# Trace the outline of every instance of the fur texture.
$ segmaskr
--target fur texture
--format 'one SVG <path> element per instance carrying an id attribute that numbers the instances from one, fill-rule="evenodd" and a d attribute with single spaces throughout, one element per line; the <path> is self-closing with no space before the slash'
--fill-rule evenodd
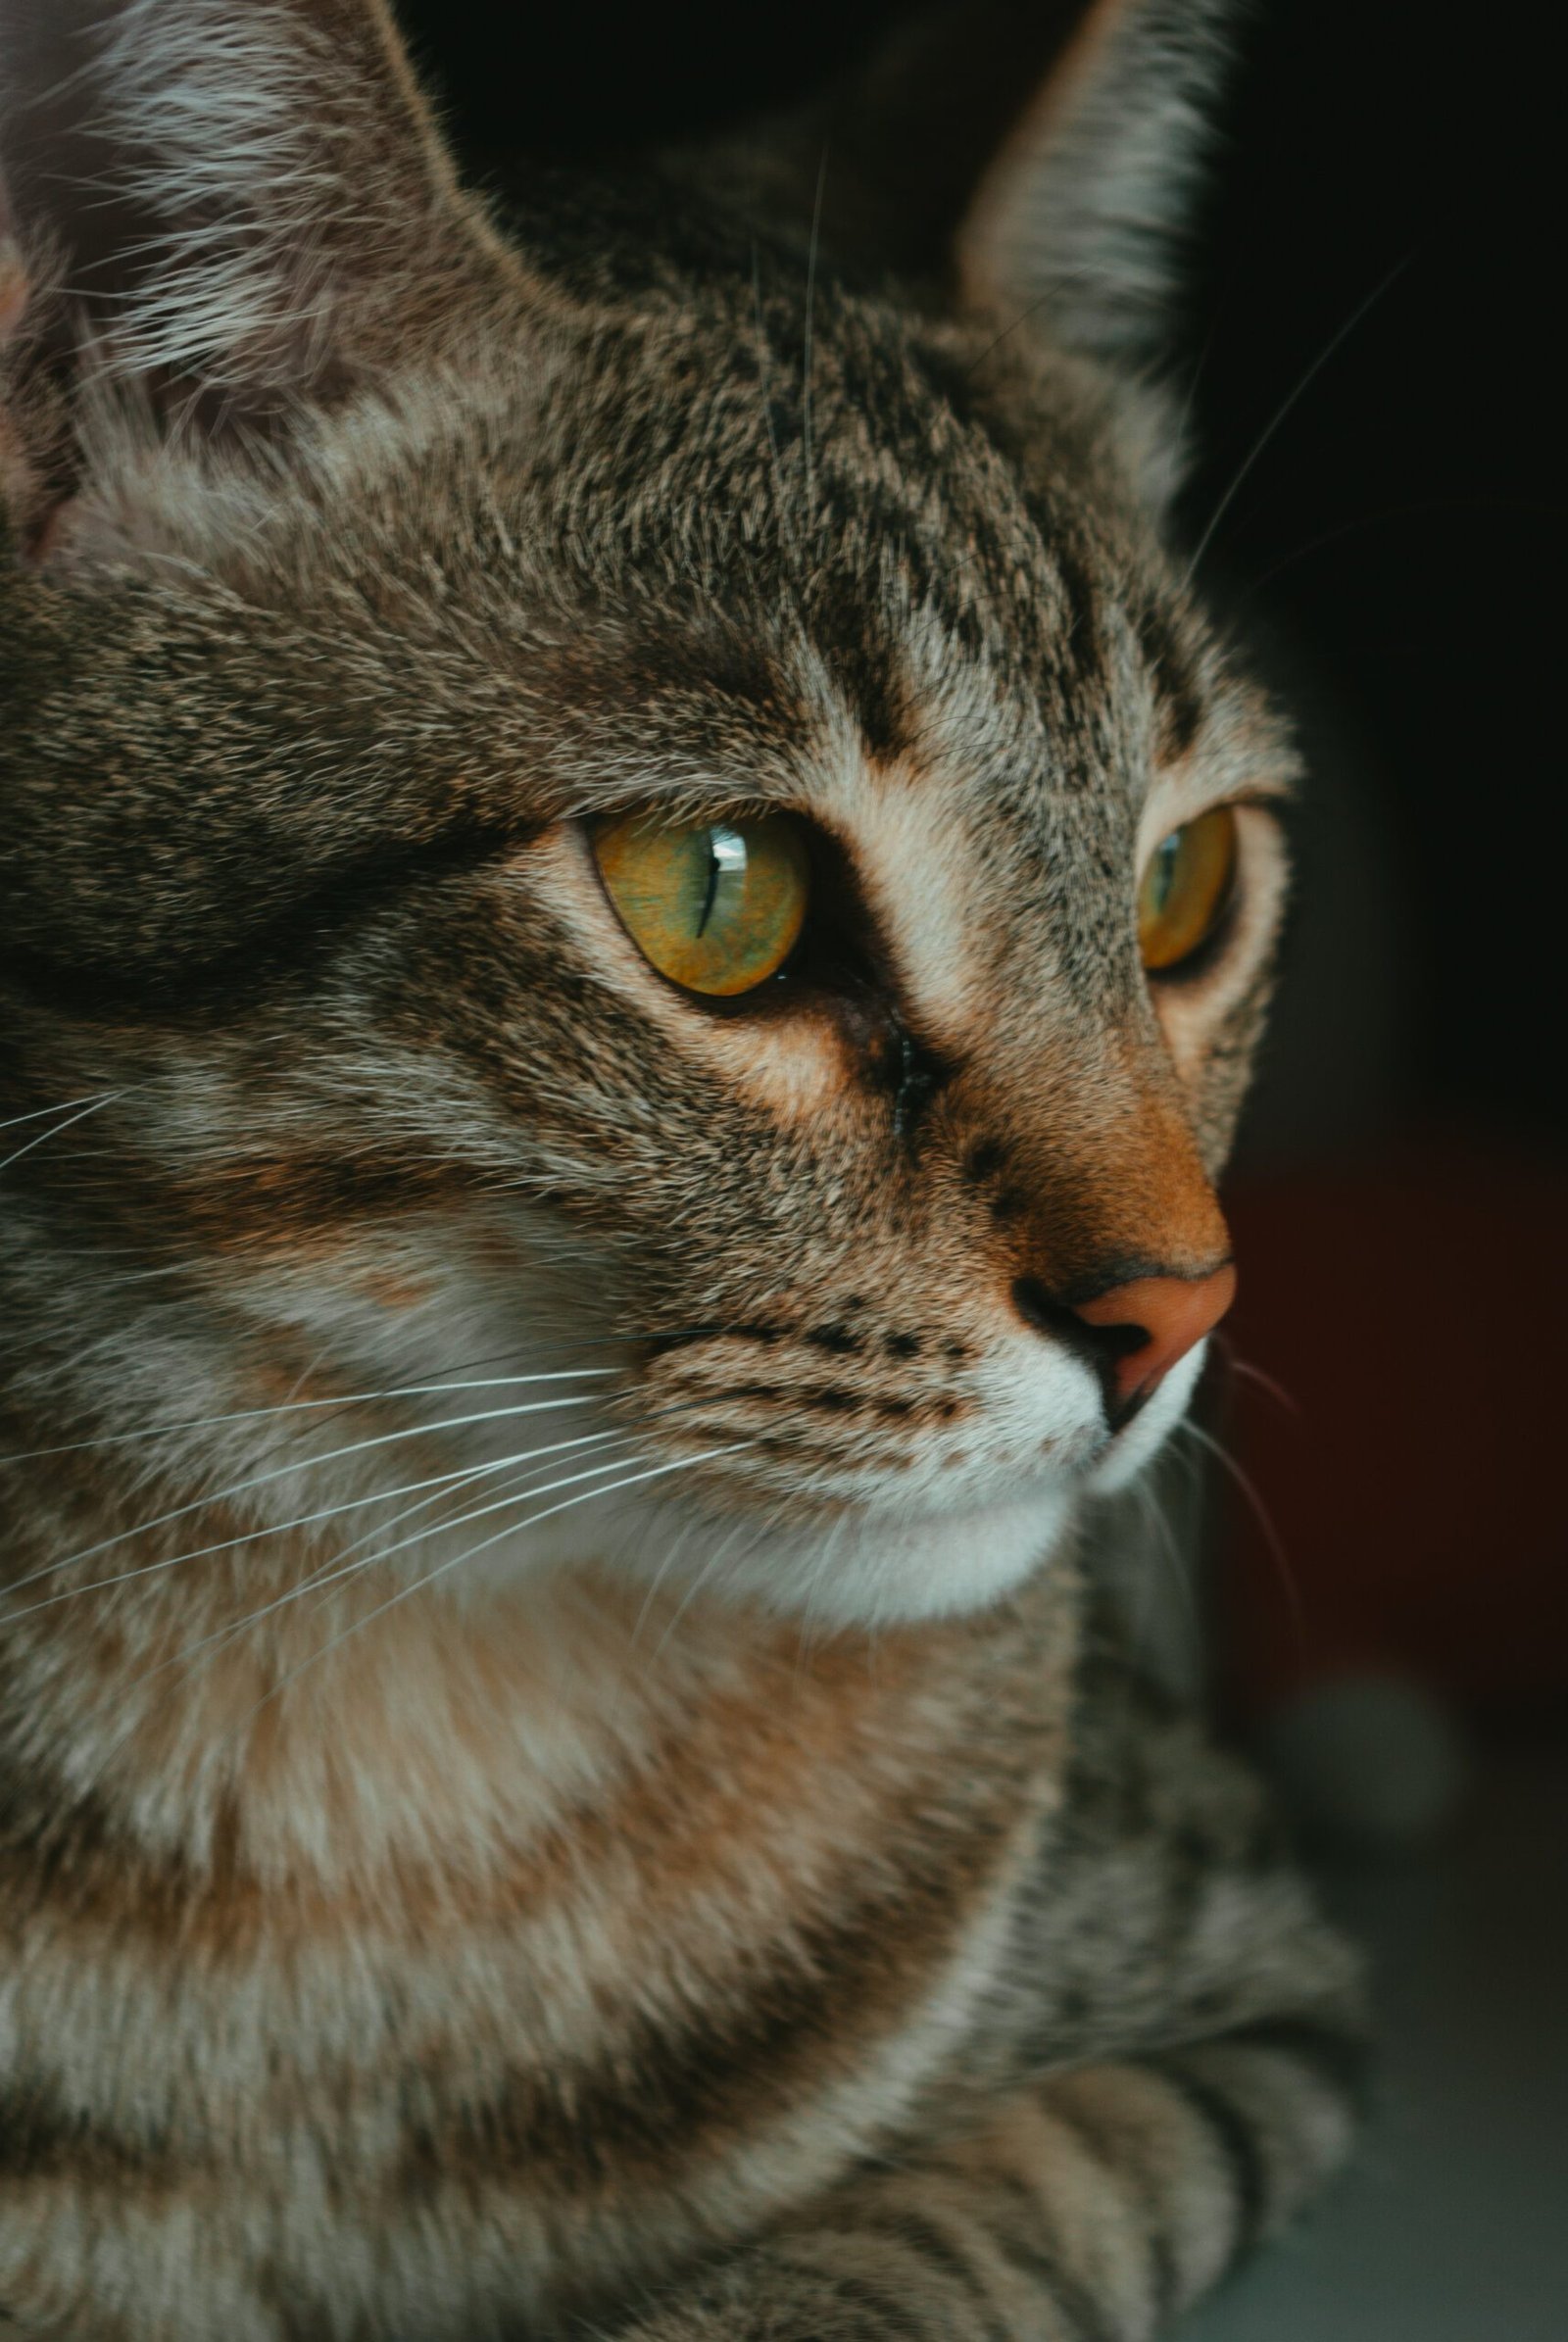
<path id="1" fill-rule="evenodd" d="M 1210 1272 L 1227 1243 L 1214 1194 L 1263 1011 L 1284 890 L 1288 741 L 1163 536 L 1173 429 L 1134 361 L 1155 282 L 1153 223 L 1176 224 L 1214 39 L 1210 8 L 996 9 L 988 86 L 965 12 L 938 11 L 829 104 L 845 159 L 831 195 L 803 122 L 655 171 L 585 176 L 519 165 L 504 234 L 460 189 L 374 0 L 149 0 L 45 9 L 0 0 L 0 990 L 6 1531 L 0 1713 L 0 2305 L 23 2333 L 98 2342 L 476 2342 L 579 2332 L 802 2342 L 1149 2335 L 1330 2171 L 1348 2141 L 1359 2027 L 1353 1963 L 1315 1920 L 1251 1784 L 1143 1685 L 1082 1588 L 1084 1538 L 1181 1416 L 1197 1350 L 1122 1424 L 1072 1314 L 1107 1285 Z M 590 818 L 633 806 L 808 821 L 820 907 L 787 981 L 729 1014 L 675 993 L 645 963 L 594 875 Z M 1140 966 L 1133 903 L 1152 848 L 1216 804 L 1238 807 L 1240 879 L 1213 946 L 1164 981 Z M 937 190 L 899 189 L 891 161 L 937 152 L 954 89 L 970 102 Z"/>

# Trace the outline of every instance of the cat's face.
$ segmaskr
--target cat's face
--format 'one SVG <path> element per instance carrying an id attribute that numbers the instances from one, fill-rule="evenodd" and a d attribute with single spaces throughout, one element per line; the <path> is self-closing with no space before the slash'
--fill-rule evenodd
<path id="1" fill-rule="evenodd" d="M 919 1615 L 991 1599 L 1049 1552 L 1080 1494 L 1125 1481 L 1180 1417 L 1202 1355 L 1194 1338 L 1134 1407 L 1074 1312 L 1109 1288 L 1212 1280 L 1229 1252 L 1214 1194 L 1261 1012 L 1285 878 L 1276 810 L 1290 760 L 1267 711 L 1203 623 L 1143 500 L 1126 403 L 1084 359 L 845 285 L 710 223 L 698 263 L 678 206 L 649 265 L 611 203 L 597 228 L 617 263 L 590 302 L 564 262 L 543 299 L 510 288 L 466 310 L 461 358 L 418 350 L 295 425 L 286 455 L 169 454 L 144 403 L 91 416 L 83 486 L 34 533 L 47 558 L 13 583 L 16 872 L 8 912 L 16 989 L 8 1113 L 114 1091 L 80 1133 L 19 1163 L 22 1237 L 42 1310 L 92 1331 L 77 1403 L 90 1421 L 244 1411 L 281 1397 L 464 1384 L 414 1405 L 413 1421 L 527 1405 L 452 1431 L 442 1460 L 514 1473 L 470 1484 L 474 1570 L 592 1557 L 731 1585 L 835 1619 Z M 380 1397 L 333 1437 L 383 1441 L 338 1470 L 420 1486 L 397 1436 L 406 1404 Z M 1186 928 L 1157 929 L 1163 888 L 1194 838 L 1223 841 Z M 164 1287 L 91 1271 L 95 1244 Z M 427 1568 L 432 1548 L 409 1537 L 390 1567 Z"/>

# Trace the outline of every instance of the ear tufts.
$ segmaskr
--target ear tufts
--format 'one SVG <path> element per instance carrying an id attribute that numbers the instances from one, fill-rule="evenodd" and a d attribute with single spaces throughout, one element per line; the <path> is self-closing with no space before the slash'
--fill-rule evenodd
<path id="1" fill-rule="evenodd" d="M 0 0 L 0 134 L 13 169 L 13 198 L 29 247 L 39 235 L 65 255 L 64 284 L 96 361 L 115 370 L 252 403 L 309 395 L 336 375 L 413 354 L 440 338 L 454 306 L 513 272 L 504 248 L 459 190 L 380 0 L 49 0 L 47 12 Z"/>
<path id="2" fill-rule="evenodd" d="M 140 265 L 117 321 L 115 337 L 128 366 L 196 375 L 214 387 L 308 386 L 350 352 L 398 348 L 444 285 L 472 273 L 481 244 L 379 5 L 234 5 L 232 0 L 130 0 L 102 44 L 95 78 L 104 95 L 98 132 L 107 153 L 123 158 L 118 192 L 149 225 Z"/>
<path id="3" fill-rule="evenodd" d="M 324 178 L 307 140 L 312 66 L 321 67 L 319 36 L 307 24 L 277 25 L 271 9 L 237 12 L 213 0 L 136 0 L 102 45 L 95 77 L 104 97 L 92 130 L 108 152 L 122 159 L 115 191 L 146 224 L 131 275 L 109 321 L 118 364 L 130 371 L 167 370 L 220 387 L 308 380 L 320 367 L 330 266 L 316 230 L 322 193 L 347 228 L 354 202 L 330 152 L 346 125 L 324 144 Z"/>

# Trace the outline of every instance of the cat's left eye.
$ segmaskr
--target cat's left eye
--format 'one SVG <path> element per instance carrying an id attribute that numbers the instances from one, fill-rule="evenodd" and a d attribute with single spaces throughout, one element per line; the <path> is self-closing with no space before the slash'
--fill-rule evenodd
<path id="1" fill-rule="evenodd" d="M 809 855 L 800 824 L 786 815 L 706 821 L 670 821 L 644 809 L 595 826 L 592 847 L 606 891 L 624 927 L 652 965 L 672 982 L 698 995 L 730 1000 L 756 990 L 783 967 L 803 933 L 809 897 Z"/>
<path id="2" fill-rule="evenodd" d="M 1233 806 L 1216 806 L 1168 834 L 1153 852 L 1145 870 L 1138 899 L 1138 931 L 1143 965 L 1152 973 L 1171 971 L 1192 957 L 1215 931 L 1232 897 L 1237 861 L 1237 817 Z"/>

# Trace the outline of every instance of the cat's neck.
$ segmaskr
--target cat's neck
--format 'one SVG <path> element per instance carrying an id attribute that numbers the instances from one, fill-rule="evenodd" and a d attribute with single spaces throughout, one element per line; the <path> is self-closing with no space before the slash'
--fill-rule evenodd
<path id="1" fill-rule="evenodd" d="M 696 1605 L 672 1628 L 673 1602 L 639 1603 L 627 1588 L 584 1574 L 461 1599 L 376 1572 L 311 1591 L 324 1557 L 307 1549 L 213 1554 L 180 1564 L 131 1545 L 114 1554 L 120 1586 L 24 1586 L 11 1597 L 4 1654 L 13 1710 L 33 1718 L 34 1760 L 129 1824 L 147 1850 L 201 1868 L 239 1861 L 262 1877 L 368 1875 L 387 1864 L 484 1863 L 500 1844 L 531 1841 L 648 1752 L 676 1717 L 752 1664 L 766 1635 L 760 1621 Z"/>
<path id="2" fill-rule="evenodd" d="M 161 1549 L 117 1548 L 118 1586 L 94 1586 L 90 1562 L 62 1589 L 43 1579 L 11 1593 L 3 1652 L 10 1716 L 26 1720 L 27 1742 L 0 1751 L 0 1767 L 26 1775 L 27 1792 L 52 1812 L 92 1811 L 147 1863 L 173 1867 L 201 1893 L 242 1876 L 260 1894 L 389 1898 L 411 1881 L 491 1879 L 631 1797 L 674 1798 L 652 1784 L 761 1769 L 785 1795 L 825 1801 L 847 1746 L 897 1732 L 974 1635 L 972 1624 L 813 1637 L 797 1623 L 679 1587 L 650 1593 L 589 1563 L 458 1596 L 372 1572 L 308 1592 L 322 1556 L 271 1543 L 265 1564 L 242 1547 L 169 1566 Z M 786 1770 L 823 1779 L 787 1783 Z"/>

